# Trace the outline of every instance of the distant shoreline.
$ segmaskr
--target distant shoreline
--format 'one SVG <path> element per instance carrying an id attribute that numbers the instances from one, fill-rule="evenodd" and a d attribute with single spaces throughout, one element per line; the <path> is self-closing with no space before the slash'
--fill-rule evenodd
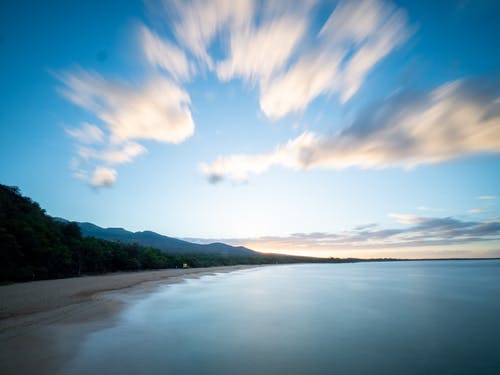
<path id="1" fill-rule="evenodd" d="M 185 275 L 209 272 L 210 269 L 216 272 L 226 272 L 224 271 L 215 271 L 227 269 L 250 268 L 273 265 L 313 264 L 339 264 L 360 263 L 383 262 L 427 261 L 461 261 L 500 260 L 500 257 L 477 258 L 336 258 L 332 257 L 320 258 L 290 255 L 293 257 L 303 258 L 304 262 L 276 263 L 246 264 L 240 264 L 228 266 L 197 267 L 193 268 L 163 268 L 152 270 L 137 270 L 110 272 L 105 273 L 89 274 L 78 276 L 72 276 L 61 278 L 55 278 L 36 280 L 0 283 L 0 297 L 2 296 L 1 288 L 13 285 L 21 285 L 35 283 L 51 282 L 60 280 L 83 279 L 87 279 L 95 277 L 108 277 L 128 275 L 139 275 L 137 280 L 142 280 L 143 275 L 148 275 L 152 277 L 157 276 L 162 280 L 179 275 Z M 0 303 L 0 322 L 5 316 L 2 305 Z M 264 255 L 274 255 L 279 256 L 283 255 L 287 256 L 286 254 L 270 253 L 261 253 Z M 153 281 L 148 279 L 143 281 L 138 281 L 138 283 Z M 109 290 L 97 290 L 96 293 L 105 292 Z M 122 286 L 125 288 L 132 287 L 133 285 Z M 324 260 L 321 262 L 317 262 L 318 259 Z M 163 275 L 166 272 L 168 276 Z M 122 290 L 122 287 L 117 288 Z"/>

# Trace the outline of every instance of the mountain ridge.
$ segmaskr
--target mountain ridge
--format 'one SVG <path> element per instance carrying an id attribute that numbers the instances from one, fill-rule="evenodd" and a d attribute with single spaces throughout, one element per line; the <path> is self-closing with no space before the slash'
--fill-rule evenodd
<path id="1" fill-rule="evenodd" d="M 150 246 L 171 254 L 199 254 L 224 255 L 260 255 L 260 253 L 242 246 L 234 246 L 219 242 L 215 242 L 207 244 L 199 244 L 160 234 L 156 232 L 149 230 L 133 232 L 120 227 L 113 227 L 105 228 L 89 222 L 75 222 L 80 228 L 83 236 L 88 237 L 93 237 L 111 241 L 127 243 L 136 243 L 143 246 Z M 63 218 L 54 218 L 58 221 L 70 222 Z"/>

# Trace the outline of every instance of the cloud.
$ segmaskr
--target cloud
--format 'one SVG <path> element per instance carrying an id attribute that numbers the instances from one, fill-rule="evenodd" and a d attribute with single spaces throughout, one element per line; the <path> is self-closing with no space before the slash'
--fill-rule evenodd
<path id="1" fill-rule="evenodd" d="M 471 79 L 447 83 L 430 92 L 422 94 L 401 93 L 367 109 L 359 115 L 352 125 L 336 135 L 323 136 L 310 132 L 306 132 L 270 153 L 253 155 L 239 155 L 220 157 L 210 164 L 201 164 L 200 169 L 212 181 L 227 179 L 238 181 L 246 180 L 250 175 L 261 173 L 276 165 L 294 169 L 329 168 L 339 169 L 351 167 L 370 168 L 374 169 L 390 167 L 410 168 L 423 164 L 433 164 L 473 154 L 500 152 L 500 111 L 499 86 L 494 82 L 487 82 Z"/>
<path id="2" fill-rule="evenodd" d="M 64 96 L 75 104 L 91 112 L 105 124 L 110 132 L 113 142 L 120 142 L 137 139 L 153 140 L 170 143 L 180 143 L 192 135 L 194 131 L 194 124 L 189 107 L 190 98 L 187 92 L 165 77 L 159 76 L 150 79 L 144 84 L 140 86 L 135 86 L 121 82 L 107 80 L 96 73 L 83 70 L 78 70 L 58 76 L 65 86 L 61 91 Z"/>
<path id="3" fill-rule="evenodd" d="M 84 122 L 82 123 L 80 128 L 65 129 L 67 134 L 69 135 L 77 141 L 84 144 L 101 143 L 104 141 L 104 134 L 102 130 L 98 126 L 94 125 Z"/>
<path id="4" fill-rule="evenodd" d="M 182 143 L 194 133 L 190 96 L 179 84 L 191 79 L 198 70 L 209 69 L 221 80 L 239 78 L 258 87 L 261 111 L 270 118 L 278 118 L 297 111 L 302 111 L 318 96 L 337 92 L 344 103 L 357 92 L 369 71 L 409 36 L 405 12 L 388 3 L 379 0 L 341 1 L 335 8 L 318 33 L 315 29 L 319 0 L 306 0 L 292 3 L 279 1 L 263 2 L 255 0 L 175 0 L 162 2 L 162 7 L 166 12 L 162 14 L 174 39 L 163 37 L 143 23 L 137 28 L 138 40 L 142 53 L 140 57 L 151 69 L 136 83 L 108 79 L 95 72 L 82 69 L 76 69 L 56 75 L 63 85 L 60 91 L 64 97 L 90 113 L 97 125 L 84 124 L 80 129 L 67 129 L 68 134 L 81 144 L 77 146 L 78 158 L 82 159 L 73 172 L 82 177 L 90 162 L 101 162 L 109 166 L 129 162 L 147 150 L 136 141 L 155 141 L 169 143 Z M 302 157 L 304 148 L 323 141 L 314 134 L 305 134 L 300 138 L 279 149 L 279 155 L 248 156 L 244 155 L 217 162 L 217 173 L 211 173 L 212 166 L 201 167 L 213 182 L 223 178 L 227 169 L 233 170 L 234 177 L 243 181 L 248 173 L 261 173 L 272 165 L 279 164 L 300 169 L 304 167 Z M 217 54 L 213 54 L 213 45 L 217 37 L 218 45 Z M 94 143 L 105 144 L 99 148 L 86 146 Z M 244 165 L 243 171 L 238 171 L 238 165 Z"/>
<path id="5" fill-rule="evenodd" d="M 162 38 L 145 26 L 141 26 L 139 29 L 141 44 L 147 62 L 153 66 L 161 68 L 167 72 L 177 81 L 181 81 L 188 80 L 194 71 L 194 67 L 190 64 L 184 51 L 169 41 Z"/>
<path id="6" fill-rule="evenodd" d="M 148 78 L 142 85 L 133 85 L 122 82 L 109 80 L 94 72 L 79 69 L 61 74 L 57 77 L 65 85 L 59 90 L 67 99 L 87 111 L 104 125 L 102 129 L 98 126 L 85 123 L 79 129 L 66 129 L 67 133 L 80 143 L 76 146 L 77 156 L 72 163 L 73 177 L 86 180 L 93 186 L 110 186 L 116 181 L 117 171 L 108 167 L 130 162 L 148 150 L 136 140 L 149 140 L 167 143 L 181 143 L 194 133 L 194 124 L 189 106 L 191 98 L 182 88 L 167 78 L 161 75 Z M 97 168 L 97 164 L 105 163 L 105 167 Z M 93 174 L 88 173 L 89 168 L 94 170 Z M 88 144 L 98 144 L 90 148 Z"/>
<path id="7" fill-rule="evenodd" d="M 115 165 L 128 163 L 134 160 L 138 156 L 146 153 L 147 149 L 141 145 L 135 142 L 128 142 L 120 146 L 112 145 L 106 148 L 101 150 L 85 147 L 79 147 L 76 154 L 83 160 L 87 162 L 94 160 L 104 162 L 108 165 Z"/>
<path id="8" fill-rule="evenodd" d="M 467 213 L 472 214 L 481 214 L 490 212 L 492 211 L 488 210 L 475 208 L 473 209 L 469 209 L 467 212 Z"/>
<path id="9" fill-rule="evenodd" d="M 236 239 L 212 239 L 198 242 L 208 242 L 221 241 L 235 245 L 244 245 L 261 251 L 270 252 L 274 251 L 307 255 L 313 254 L 327 256 L 335 256 L 339 254 L 355 256 L 358 252 L 364 256 L 371 253 L 365 251 L 396 249 L 404 248 L 405 252 L 397 252 L 398 256 L 412 256 L 404 254 L 414 254 L 419 249 L 426 248 L 426 254 L 432 254 L 433 250 L 428 248 L 451 249 L 466 245 L 470 249 L 461 256 L 477 256 L 471 244 L 486 243 L 498 244 L 500 240 L 500 221 L 463 221 L 450 217 L 424 217 L 398 214 L 398 221 L 404 217 L 404 228 L 382 228 L 376 225 L 361 226 L 353 229 L 336 232 L 297 233 L 286 236 L 267 236 L 254 238 Z M 372 252 L 377 256 L 378 252 Z"/>
<path id="10" fill-rule="evenodd" d="M 388 216 L 396 220 L 398 223 L 407 225 L 410 224 L 415 224 L 418 222 L 419 218 L 418 216 L 410 214 L 409 214 L 390 213 Z"/>
<path id="11" fill-rule="evenodd" d="M 411 35 L 405 12 L 388 2 L 376 0 L 342 1 L 337 5 L 318 33 L 314 32 L 314 10 L 319 2 L 314 0 L 295 2 L 262 2 L 250 0 L 221 0 L 207 1 L 203 0 L 183 1 L 164 2 L 170 26 L 179 44 L 193 55 L 204 66 L 216 71 L 218 78 L 224 81 L 239 77 L 253 84 L 258 83 L 260 95 L 260 108 L 267 117 L 274 119 L 306 109 L 310 102 L 320 95 L 338 93 L 342 102 L 349 100 L 359 89 L 368 73 L 384 58 L 405 41 Z M 209 51 L 217 36 L 221 36 L 223 59 L 217 60 Z M 152 55 L 166 48 L 159 43 Z M 156 46 L 156 38 L 150 36 L 151 44 Z M 305 41 L 303 48 L 299 48 L 301 41 Z"/>
<path id="12" fill-rule="evenodd" d="M 308 21 L 304 14 L 295 14 L 288 9 L 278 16 L 272 17 L 258 27 L 250 26 L 232 32 L 230 36 L 229 56 L 224 60 L 217 63 L 217 75 L 222 80 L 228 80 L 236 76 L 241 77 L 250 82 L 257 82 L 262 85 L 266 83 L 274 73 L 282 69 L 294 52 L 307 29 Z"/>
<path id="13" fill-rule="evenodd" d="M 436 212 L 441 211 L 445 211 L 445 210 L 441 208 L 437 208 L 425 206 L 418 206 L 417 209 L 423 211 L 432 211 Z"/>
<path id="14" fill-rule="evenodd" d="M 483 200 L 495 200 L 498 198 L 494 196 L 488 196 L 484 195 L 486 196 L 480 196 L 476 197 L 476 199 Z"/>
<path id="15" fill-rule="evenodd" d="M 232 30 L 238 30 L 244 27 L 250 23 L 254 14 L 255 1 L 249 0 L 229 0 L 193 1 L 173 0 L 175 1 L 164 2 L 172 25 L 172 28 L 178 43 L 188 50 L 201 61 L 205 63 L 208 67 L 212 68 L 214 64 L 212 59 L 207 51 L 217 32 L 229 28 Z"/>
<path id="16" fill-rule="evenodd" d="M 101 167 L 97 167 L 93 172 L 92 177 L 90 182 L 92 186 L 97 187 L 103 187 L 101 186 L 110 187 L 115 183 L 117 174 L 116 170 L 111 168 Z"/>
<path id="17" fill-rule="evenodd" d="M 410 36 L 405 12 L 387 3 L 379 1 L 364 0 L 362 1 L 343 1 L 337 6 L 324 25 L 318 36 L 317 41 L 308 53 L 304 54 L 285 72 L 272 79 L 269 84 L 262 88 L 260 106 L 265 115 L 272 119 L 280 118 L 290 113 L 305 110 L 310 102 L 322 94 L 339 93 L 342 102 L 346 102 L 357 92 L 368 73 L 386 56 Z"/>

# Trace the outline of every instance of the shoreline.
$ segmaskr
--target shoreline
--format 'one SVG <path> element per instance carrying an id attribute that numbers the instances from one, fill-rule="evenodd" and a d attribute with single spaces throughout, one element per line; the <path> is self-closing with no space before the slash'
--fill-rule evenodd
<path id="1" fill-rule="evenodd" d="M 98 330 L 104 329 L 115 324 L 120 312 L 129 304 L 162 286 L 181 282 L 187 279 L 200 277 L 216 273 L 224 273 L 260 267 L 252 265 L 201 268 L 175 269 L 119 273 L 63 279 L 38 281 L 0 286 L 0 359 L 3 374 L 30 373 L 49 374 L 56 373 L 76 354 L 86 335 Z"/>

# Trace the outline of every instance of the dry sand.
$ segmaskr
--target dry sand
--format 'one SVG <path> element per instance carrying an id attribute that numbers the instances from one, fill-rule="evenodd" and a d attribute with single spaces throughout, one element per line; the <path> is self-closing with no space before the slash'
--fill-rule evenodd
<path id="1" fill-rule="evenodd" d="M 58 372 L 66 362 L 72 358 L 86 334 L 112 325 L 117 314 L 125 305 L 136 297 L 153 290 L 159 286 L 213 273 L 228 272 L 249 268 L 254 266 L 231 266 L 191 269 L 173 269 L 154 271 L 123 273 L 14 284 L 0 287 L 0 374 L 53 374 Z"/>

